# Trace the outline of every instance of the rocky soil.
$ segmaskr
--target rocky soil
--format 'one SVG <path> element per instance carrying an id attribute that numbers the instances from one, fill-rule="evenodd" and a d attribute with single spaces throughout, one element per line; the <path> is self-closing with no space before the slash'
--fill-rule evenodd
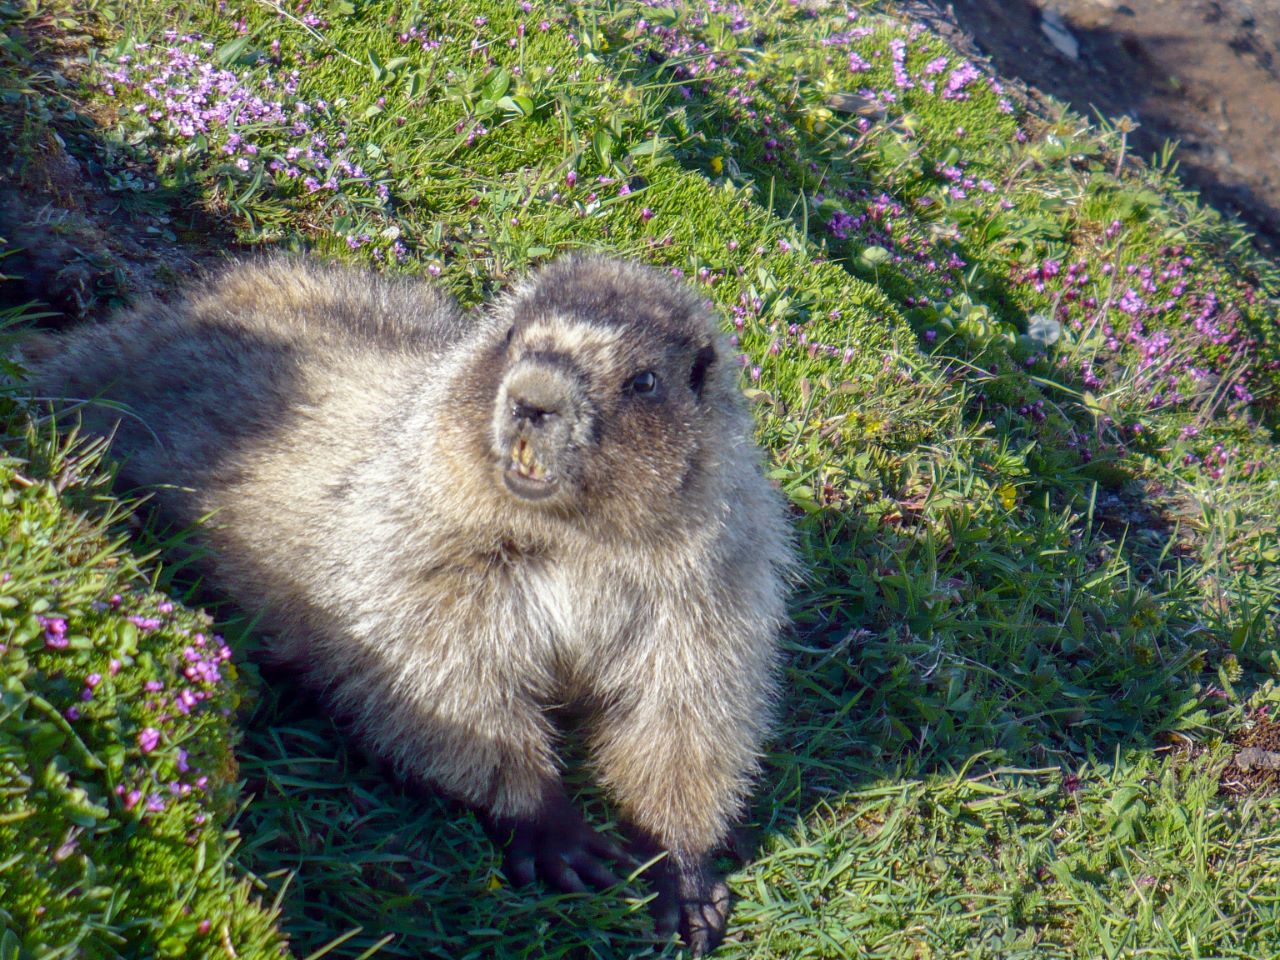
<path id="1" fill-rule="evenodd" d="M 1132 117 L 1139 125 L 1128 139 L 1143 156 L 1151 156 L 1167 139 L 1181 142 L 1177 157 L 1185 180 L 1222 211 L 1239 215 L 1257 232 L 1261 246 L 1273 250 L 1280 244 L 1280 66 L 1280 0 L 948 0 L 932 1 L 953 18 L 1001 73 L 1016 76 L 1087 113 Z"/>

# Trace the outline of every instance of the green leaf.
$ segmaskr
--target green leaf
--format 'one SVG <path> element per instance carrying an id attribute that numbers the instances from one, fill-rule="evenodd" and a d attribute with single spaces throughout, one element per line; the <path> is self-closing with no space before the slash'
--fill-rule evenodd
<path id="1" fill-rule="evenodd" d="M 534 112 L 535 106 L 533 102 L 529 97 L 517 94 L 513 96 L 504 96 L 497 101 L 498 107 L 508 113 L 524 116 L 529 116 Z"/>
<path id="2" fill-rule="evenodd" d="M 245 53 L 252 39 L 250 35 L 245 35 L 224 44 L 216 50 L 214 55 L 217 62 L 223 66 L 229 66 L 238 62 Z"/>
<path id="3" fill-rule="evenodd" d="M 1083 615 L 1078 607 L 1072 607 L 1067 616 L 1066 623 L 1072 637 L 1077 643 L 1082 643 L 1085 635 L 1085 627 Z"/>
<path id="4" fill-rule="evenodd" d="M 607 130 L 598 130 L 593 136 L 593 149 L 602 166 L 608 167 L 612 162 L 614 138 Z"/>
<path id="5" fill-rule="evenodd" d="M 1057 342 L 1060 338 L 1062 330 L 1061 324 L 1055 319 L 1042 315 L 1035 315 L 1030 319 L 1026 335 L 1039 347 L 1046 348 Z"/>
<path id="6" fill-rule="evenodd" d="M 859 257 L 866 263 L 873 266 L 877 266 L 886 262 L 890 259 L 891 255 L 889 251 L 885 248 L 880 246 L 870 246 L 863 249 Z"/>
<path id="7" fill-rule="evenodd" d="M 630 149 L 629 153 L 634 158 L 650 156 L 660 156 L 670 151 L 670 144 L 664 139 L 655 137 L 638 144 Z"/>
<path id="8" fill-rule="evenodd" d="M 1133 785 L 1126 785 L 1117 789 L 1115 793 L 1108 800 L 1108 806 L 1117 814 L 1123 814 L 1133 805 L 1134 801 L 1138 800 L 1145 794 L 1141 787 Z"/>
<path id="9" fill-rule="evenodd" d="M 505 95 L 510 87 L 511 75 L 507 69 L 497 69 L 487 79 L 481 95 L 492 100 L 497 100 Z"/>

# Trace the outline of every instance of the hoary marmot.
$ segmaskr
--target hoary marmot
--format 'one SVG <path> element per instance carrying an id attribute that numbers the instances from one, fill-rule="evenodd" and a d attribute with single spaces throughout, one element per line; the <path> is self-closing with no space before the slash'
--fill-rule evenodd
<path id="1" fill-rule="evenodd" d="M 199 528 L 213 584 L 257 617 L 281 658 L 299 670 L 406 776 L 435 785 L 480 810 L 492 835 L 508 840 L 506 869 L 515 883 L 540 878 L 565 891 L 615 882 L 608 860 L 626 855 L 582 822 L 562 789 L 549 710 L 568 703 L 582 708 L 593 769 L 638 837 L 669 854 L 653 870 L 659 931 L 679 930 L 696 953 L 713 947 L 724 931 L 729 895 L 705 862 L 742 806 L 774 700 L 777 643 L 792 555 L 783 502 L 763 476 L 734 361 L 699 296 L 672 277 L 633 263 L 582 255 L 545 266 L 485 311 L 466 313 L 424 281 L 281 258 L 242 264 L 192 288 L 177 304 L 150 303 L 103 325 L 74 331 L 33 372 L 37 394 L 76 400 L 86 429 L 110 434 L 125 482 L 148 488 L 169 518 Z"/>

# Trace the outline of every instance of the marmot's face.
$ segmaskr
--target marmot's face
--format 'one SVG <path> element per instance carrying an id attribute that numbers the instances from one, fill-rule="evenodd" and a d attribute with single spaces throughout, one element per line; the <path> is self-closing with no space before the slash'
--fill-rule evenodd
<path id="1" fill-rule="evenodd" d="M 671 503 L 696 469 L 697 455 L 720 420 L 707 390 L 719 363 L 711 320 L 691 292 L 659 273 L 631 264 L 589 259 L 560 261 L 535 276 L 505 307 L 506 330 L 492 420 L 492 449 L 496 484 L 517 501 L 574 512 L 655 511 Z"/>

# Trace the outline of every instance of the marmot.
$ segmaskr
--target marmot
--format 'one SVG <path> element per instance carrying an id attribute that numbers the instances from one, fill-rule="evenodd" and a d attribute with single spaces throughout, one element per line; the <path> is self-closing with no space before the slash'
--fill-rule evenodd
<path id="1" fill-rule="evenodd" d="M 734 360 L 701 299 L 678 280 L 648 267 L 598 256 L 577 256 L 543 267 L 487 309 L 466 313 L 426 282 L 284 258 L 236 265 L 171 304 L 155 302 L 71 334 L 32 373 L 37 394 L 76 400 L 86 430 L 109 435 L 125 482 L 148 488 L 169 518 L 198 528 L 213 584 L 254 615 L 280 657 L 298 669 L 407 777 L 434 785 L 481 810 L 491 835 L 507 840 L 506 868 L 513 883 L 540 878 L 565 891 L 617 882 L 607 860 L 626 855 L 584 823 L 562 791 L 550 710 L 569 703 L 583 709 L 590 756 L 600 782 L 638 836 L 669 854 L 653 870 L 659 931 L 679 930 L 696 954 L 718 943 L 728 914 L 728 890 L 708 873 L 706 859 L 740 810 L 770 717 L 792 547 L 782 499 L 764 478 Z"/>

